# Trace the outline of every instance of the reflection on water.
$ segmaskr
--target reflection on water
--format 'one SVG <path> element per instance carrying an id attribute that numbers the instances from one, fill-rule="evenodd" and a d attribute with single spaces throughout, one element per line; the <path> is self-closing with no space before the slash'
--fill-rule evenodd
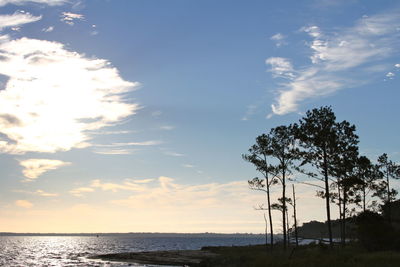
<path id="1" fill-rule="evenodd" d="M 114 266 L 112 267 L 133 266 L 122 263 L 101 262 L 88 259 L 89 256 L 97 254 L 137 251 L 164 250 L 189 249 L 198 249 L 203 246 L 220 245 L 241 245 L 258 244 L 263 242 L 264 237 L 258 235 L 252 236 L 238 236 L 234 235 L 218 236 L 180 236 L 176 237 L 170 236 L 141 236 L 129 235 L 125 236 L 120 235 L 116 236 L 102 236 L 98 237 L 94 236 L 0 236 L 0 266 L 97 266 Z M 148 265 L 134 265 L 137 266 L 150 266 Z"/>

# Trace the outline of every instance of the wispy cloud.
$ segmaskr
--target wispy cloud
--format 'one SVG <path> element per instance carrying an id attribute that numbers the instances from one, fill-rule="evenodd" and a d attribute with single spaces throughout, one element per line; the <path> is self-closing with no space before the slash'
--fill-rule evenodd
<path id="1" fill-rule="evenodd" d="M 182 166 L 186 168 L 193 168 L 196 166 L 189 164 L 183 164 Z"/>
<path id="2" fill-rule="evenodd" d="M 186 155 L 184 154 L 171 151 L 164 151 L 163 153 L 166 155 L 176 157 L 181 157 Z"/>
<path id="3" fill-rule="evenodd" d="M 89 131 L 93 132 L 106 126 L 110 126 L 135 113 L 138 108 L 137 104 L 125 103 L 122 95 L 131 91 L 139 84 L 123 80 L 116 69 L 107 61 L 102 59 L 88 58 L 78 53 L 66 50 L 62 43 L 25 38 L 10 41 L 4 37 L 4 41 L 0 45 L 0 74 L 7 76 L 8 80 L 5 89 L 0 92 L 0 132 L 4 136 L 0 142 L 0 151 L 7 153 L 19 154 L 31 151 L 52 153 L 58 151 L 65 151 L 75 148 L 88 147 L 90 138 Z"/>
<path id="4" fill-rule="evenodd" d="M 50 26 L 46 28 L 43 28 L 42 31 L 44 32 L 52 32 L 54 30 L 54 26 Z"/>
<path id="5" fill-rule="evenodd" d="M 118 142 L 110 144 L 97 144 L 94 146 L 99 147 L 118 147 L 135 146 L 152 146 L 157 145 L 162 143 L 161 141 L 151 140 L 150 141 L 136 142 Z"/>
<path id="6" fill-rule="evenodd" d="M 361 18 L 352 28 L 345 28 L 331 34 L 325 34 L 319 27 L 314 25 L 302 28 L 312 39 L 308 46 L 312 53 L 310 59 L 312 64 L 295 69 L 288 59 L 274 57 L 267 59 L 266 63 L 271 66 L 270 70 L 274 77 L 283 78 L 287 81 L 279 85 L 277 103 L 272 105 L 273 114 L 281 115 L 297 111 L 300 103 L 307 99 L 317 98 L 331 94 L 341 89 L 357 86 L 370 80 L 370 70 L 367 74 L 360 67 L 376 64 L 397 52 L 397 48 L 400 44 L 400 12 L 396 11 Z"/>
<path id="7" fill-rule="evenodd" d="M 33 191 L 17 190 L 13 190 L 13 192 L 19 193 L 23 193 L 27 194 L 40 196 L 47 197 L 55 197 L 59 195 L 60 194 L 54 193 L 52 193 L 46 192 L 42 190 L 38 189 L 38 190 L 31 192 Z"/>
<path id="8" fill-rule="evenodd" d="M 109 149 L 107 150 L 96 150 L 93 152 L 97 154 L 110 155 L 128 155 L 133 153 L 135 151 L 131 149 Z"/>
<path id="9" fill-rule="evenodd" d="M 61 21 L 62 21 L 69 25 L 73 26 L 75 20 L 83 20 L 85 19 L 84 15 L 75 13 L 67 12 L 63 12 L 61 16 Z"/>
<path id="10" fill-rule="evenodd" d="M 270 37 L 270 40 L 274 41 L 276 46 L 279 47 L 287 44 L 286 40 L 285 42 L 286 37 L 282 34 L 280 33 L 278 33 Z"/>
<path id="11" fill-rule="evenodd" d="M 30 201 L 24 200 L 16 200 L 15 203 L 16 206 L 28 209 L 33 207 L 33 205 Z"/>
<path id="12" fill-rule="evenodd" d="M 23 171 L 22 171 L 24 176 L 29 180 L 27 181 L 31 181 L 37 178 L 44 173 L 61 167 L 64 166 L 70 165 L 72 163 L 58 160 L 44 159 L 29 159 L 27 160 L 22 160 L 19 162 L 22 167 L 24 167 Z"/>
<path id="13" fill-rule="evenodd" d="M 94 190 L 96 189 L 89 187 L 80 187 L 69 191 L 69 193 L 77 197 L 82 197 L 84 193 L 88 193 L 96 191 Z"/>
<path id="14" fill-rule="evenodd" d="M 21 12 L 15 12 L 14 14 L 10 15 L 0 15 L 0 30 L 4 28 L 11 27 L 15 28 L 13 29 L 18 29 L 18 26 L 38 21 L 43 17 L 41 16 L 34 16 L 31 14 L 27 12 L 23 12 L 19 11 Z"/>
<path id="15" fill-rule="evenodd" d="M 0 6 L 4 6 L 8 4 L 21 5 L 32 3 L 45 4 L 51 6 L 53 6 L 62 5 L 71 1 L 67 0 L 0 0 Z"/>
<path id="16" fill-rule="evenodd" d="M 147 185 L 156 179 L 126 179 L 121 183 L 102 182 L 100 179 L 96 179 L 91 181 L 91 182 L 88 186 L 76 188 L 70 191 L 69 191 L 72 195 L 80 197 L 85 193 L 89 193 L 93 192 L 97 189 L 104 191 L 118 192 L 119 191 L 128 191 L 141 192 L 149 189 Z"/>
<path id="17" fill-rule="evenodd" d="M 164 125 L 159 127 L 161 128 L 159 129 L 163 130 L 167 130 L 167 131 L 175 129 L 175 126 L 169 125 Z"/>

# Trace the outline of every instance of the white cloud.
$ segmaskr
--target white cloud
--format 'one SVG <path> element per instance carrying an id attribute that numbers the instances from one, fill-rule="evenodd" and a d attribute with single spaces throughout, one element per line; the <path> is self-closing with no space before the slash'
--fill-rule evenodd
<path id="1" fill-rule="evenodd" d="M 285 42 L 286 37 L 282 34 L 280 33 L 278 33 L 276 34 L 272 36 L 271 36 L 270 40 L 274 41 L 277 47 L 279 47 L 287 44 L 286 40 Z"/>
<path id="2" fill-rule="evenodd" d="M 67 24 L 72 25 L 70 26 L 74 25 L 74 21 L 77 20 L 84 20 L 84 15 L 75 13 L 67 12 L 63 12 L 61 16 L 61 21 L 65 22 Z"/>
<path id="3" fill-rule="evenodd" d="M 150 146 L 157 145 L 162 143 L 161 141 L 157 141 L 151 140 L 152 141 L 134 142 L 130 142 L 118 143 L 120 142 L 109 144 L 97 144 L 94 146 L 101 147 L 117 147 L 134 146 Z"/>
<path id="4" fill-rule="evenodd" d="M 50 170 L 53 170 L 61 167 L 64 166 L 70 165 L 71 163 L 58 160 L 44 159 L 30 159 L 26 160 L 22 160 L 19 162 L 22 167 L 24 167 L 23 174 L 29 181 L 33 180 L 37 178 L 44 173 Z"/>
<path id="5" fill-rule="evenodd" d="M 65 151 L 75 148 L 87 147 L 90 139 L 89 131 L 94 131 L 106 126 L 110 126 L 133 114 L 138 107 L 136 104 L 128 104 L 123 101 L 123 94 L 129 92 L 139 84 L 126 81 L 121 78 L 116 68 L 112 67 L 108 61 L 102 59 L 88 58 L 78 53 L 66 50 L 61 43 L 25 38 L 9 41 L 4 37 L 5 41 L 0 44 L 0 74 L 7 76 L 9 79 L 4 90 L 0 91 L 0 131 L 4 136 L 0 142 L 0 151 L 14 154 L 23 153 L 31 151 L 52 153 L 58 151 Z"/>
<path id="6" fill-rule="evenodd" d="M 396 75 L 392 72 L 388 72 L 385 76 L 390 79 L 394 79 L 392 78 Z"/>
<path id="7" fill-rule="evenodd" d="M 15 205 L 19 207 L 26 208 L 28 209 L 33 207 L 33 204 L 30 202 L 26 200 L 16 200 L 15 203 Z"/>
<path id="8" fill-rule="evenodd" d="M 273 76 L 276 77 L 288 78 L 290 79 L 295 77 L 294 71 L 293 67 L 291 63 L 288 59 L 279 57 L 271 57 L 266 60 L 266 64 L 272 65 L 271 66 L 270 72 L 272 72 Z"/>
<path id="9" fill-rule="evenodd" d="M 133 150 L 129 149 L 111 149 L 107 150 L 97 150 L 93 152 L 97 154 L 110 155 L 128 155 L 133 153 Z"/>
<path id="10" fill-rule="evenodd" d="M 54 26 L 50 26 L 46 28 L 43 28 L 42 31 L 44 32 L 52 32 L 54 30 Z"/>
<path id="11" fill-rule="evenodd" d="M 400 68 L 400 64 L 398 63 L 399 64 L 395 64 L 396 69 L 397 68 Z"/>
<path id="12" fill-rule="evenodd" d="M 14 14 L 10 15 L 0 15 L 0 29 L 9 27 L 13 27 L 15 29 L 19 29 L 18 25 L 19 26 L 30 23 L 35 22 L 41 19 L 43 17 L 41 16 L 34 16 L 29 13 L 25 12 L 15 12 Z"/>
<path id="13" fill-rule="evenodd" d="M 69 2 L 69 0 L 0 0 L 0 6 L 4 6 L 8 4 L 21 5 L 27 4 L 30 3 L 46 4 L 52 6 L 61 5 Z"/>
<path id="14" fill-rule="evenodd" d="M 360 18 L 354 27 L 343 29 L 331 34 L 327 35 L 317 26 L 303 27 L 303 31 L 309 34 L 312 40 L 308 45 L 312 53 L 310 57 L 311 65 L 303 66 L 298 70 L 293 70 L 289 60 L 278 58 L 270 58 L 271 71 L 274 77 L 280 77 L 287 78 L 287 82 L 280 84 L 278 91 L 277 103 L 272 105 L 273 114 L 281 115 L 297 111 L 300 103 L 305 100 L 329 95 L 341 89 L 354 87 L 370 81 L 372 68 L 368 68 L 368 73 L 360 67 L 367 67 L 378 64 L 384 59 L 396 53 L 399 42 L 400 13 L 394 12 Z"/>

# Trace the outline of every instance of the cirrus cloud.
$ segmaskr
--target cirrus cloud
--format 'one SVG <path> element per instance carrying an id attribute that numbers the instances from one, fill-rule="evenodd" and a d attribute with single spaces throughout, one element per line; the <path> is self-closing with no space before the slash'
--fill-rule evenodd
<path id="1" fill-rule="evenodd" d="M 281 83 L 276 91 L 278 96 L 272 107 L 273 114 L 281 115 L 297 111 L 301 102 L 307 99 L 317 98 L 329 95 L 339 90 L 362 85 L 371 81 L 374 73 L 380 74 L 372 70 L 371 66 L 377 66 L 382 60 L 399 53 L 397 48 L 400 44 L 400 14 L 397 9 L 395 12 L 388 12 L 375 15 L 362 17 L 353 27 L 341 29 L 331 34 L 327 34 L 315 25 L 301 28 L 313 39 L 307 45 L 311 51 L 310 64 L 297 69 L 293 68 L 291 63 L 288 59 L 272 57 L 267 59 L 266 63 L 271 66 L 271 71 L 274 77 L 286 78 L 286 82 Z"/>

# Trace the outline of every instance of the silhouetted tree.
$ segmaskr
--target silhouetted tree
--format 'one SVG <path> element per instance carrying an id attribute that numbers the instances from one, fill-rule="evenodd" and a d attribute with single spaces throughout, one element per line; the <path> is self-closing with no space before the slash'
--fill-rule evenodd
<path id="1" fill-rule="evenodd" d="M 287 126 L 279 126 L 270 130 L 269 134 L 271 137 L 271 147 L 272 151 L 271 156 L 277 160 L 278 164 L 275 166 L 274 171 L 275 175 L 279 180 L 282 186 L 282 196 L 280 199 L 282 207 L 281 206 L 282 215 L 283 235 L 283 239 L 284 249 L 286 249 L 288 241 L 289 240 L 287 235 L 288 225 L 287 208 L 286 185 L 288 177 L 292 174 L 293 163 L 298 157 L 298 153 L 297 149 L 295 145 L 296 141 L 293 132 L 292 128 Z"/>
<path id="2" fill-rule="evenodd" d="M 361 192 L 361 203 L 362 211 L 365 212 L 367 211 L 367 198 L 370 193 L 374 192 L 372 196 L 375 196 L 378 191 L 380 186 L 379 182 L 383 180 L 383 173 L 379 171 L 379 167 L 371 162 L 366 156 L 360 156 L 356 162 L 356 174 L 358 181 L 358 188 Z M 374 206 L 374 204 L 376 201 L 369 207 Z"/>
<path id="3" fill-rule="evenodd" d="M 298 125 L 296 123 L 293 127 L 295 131 L 295 137 L 299 140 L 299 144 L 303 149 L 300 154 L 302 155 L 303 159 L 301 166 L 308 164 L 312 165 L 317 172 L 304 172 L 310 176 L 323 182 L 324 182 L 324 190 L 319 195 L 325 198 L 329 240 L 331 247 L 333 244 L 330 206 L 331 199 L 330 184 L 330 174 L 337 158 L 337 154 L 340 153 L 340 143 L 343 138 L 340 127 L 344 124 L 347 125 L 345 121 L 340 123 L 336 122 L 336 117 L 331 107 L 326 106 L 306 112 L 306 116 L 301 119 Z"/>
<path id="4" fill-rule="evenodd" d="M 396 190 L 390 187 L 390 180 L 395 179 L 400 179 L 400 166 L 389 159 L 386 153 L 385 153 L 378 157 L 378 167 L 382 174 L 385 180 L 381 183 L 381 189 L 378 195 L 385 203 L 388 209 L 388 218 L 390 224 L 391 222 L 391 203 L 395 198 L 397 194 Z M 385 193 L 382 188 L 386 188 Z"/>
<path id="5" fill-rule="evenodd" d="M 256 168 L 264 177 L 264 179 L 254 178 L 248 181 L 249 189 L 262 191 L 266 193 L 267 201 L 267 209 L 270 227 L 270 244 L 272 250 L 274 243 L 273 228 L 271 208 L 270 187 L 274 184 L 278 182 L 273 175 L 271 177 L 271 172 L 274 172 L 275 167 L 272 166 L 269 162 L 269 157 L 273 154 L 272 144 L 272 140 L 271 136 L 266 134 L 262 134 L 256 138 L 256 143 L 248 150 L 248 154 L 242 155 L 243 159 L 253 164 Z M 262 205 L 259 209 L 263 209 Z"/>
<path id="6" fill-rule="evenodd" d="M 358 159 L 358 137 L 355 133 L 355 126 L 346 121 L 336 123 L 336 153 L 332 156 L 333 160 L 329 169 L 329 173 L 335 182 L 331 185 L 338 187 L 337 196 L 335 197 L 338 202 L 340 218 L 341 240 L 343 245 L 345 244 L 346 234 L 346 215 L 348 212 L 348 204 L 357 203 L 360 198 L 358 193 L 357 186 L 359 181 L 356 174 L 356 163 Z"/>

